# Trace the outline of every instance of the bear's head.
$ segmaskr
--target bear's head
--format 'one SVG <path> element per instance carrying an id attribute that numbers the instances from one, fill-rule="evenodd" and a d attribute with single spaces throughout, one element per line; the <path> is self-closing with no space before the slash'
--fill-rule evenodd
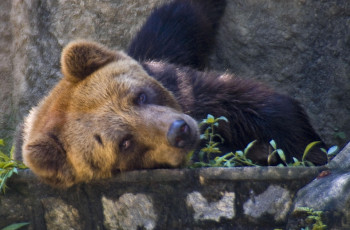
<path id="1" fill-rule="evenodd" d="M 76 183 L 111 177 L 116 172 L 135 169 L 169 167 L 177 167 L 183 164 L 187 153 L 194 148 L 199 138 L 198 130 L 196 121 L 183 113 L 174 96 L 159 83 L 145 72 L 140 64 L 122 52 L 114 52 L 99 44 L 85 41 L 78 41 L 69 44 L 62 52 L 61 63 L 62 72 L 64 76 L 52 90 L 49 95 L 40 102 L 38 106 L 32 109 L 24 124 L 22 153 L 24 162 L 30 169 L 47 183 L 57 187 L 68 187 Z"/>

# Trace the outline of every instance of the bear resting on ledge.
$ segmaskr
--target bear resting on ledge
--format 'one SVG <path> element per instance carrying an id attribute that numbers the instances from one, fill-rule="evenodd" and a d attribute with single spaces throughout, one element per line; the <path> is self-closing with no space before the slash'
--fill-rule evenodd
<path id="1" fill-rule="evenodd" d="M 191 150 L 199 148 L 199 133 L 197 122 L 209 114 L 226 117 L 230 123 L 220 125 L 216 131 L 226 140 L 222 147 L 229 151 L 242 149 L 253 140 L 258 140 L 248 155 L 253 161 L 265 165 L 267 161 L 269 140 L 275 140 L 279 148 L 283 149 L 289 163 L 294 157 L 300 160 L 306 145 L 314 141 L 320 141 L 319 147 L 326 147 L 310 125 L 307 115 L 297 101 L 287 96 L 275 92 L 268 87 L 260 83 L 235 77 L 231 74 L 201 71 L 206 65 L 208 57 L 213 48 L 218 25 L 225 8 L 225 0 L 176 0 L 155 10 L 132 41 L 127 53 L 111 50 L 98 43 L 86 41 L 75 41 L 67 45 L 62 52 L 61 63 L 63 77 L 49 94 L 30 113 L 23 124 L 23 145 L 21 150 L 24 162 L 37 175 L 45 182 L 53 186 L 64 188 L 82 182 L 111 177 L 121 171 L 149 168 L 180 167 L 185 163 L 186 154 Z M 320 150 L 316 148 L 309 153 L 307 159 L 318 166 L 327 163 L 327 156 Z M 276 158 L 274 163 L 278 164 L 281 160 Z"/>

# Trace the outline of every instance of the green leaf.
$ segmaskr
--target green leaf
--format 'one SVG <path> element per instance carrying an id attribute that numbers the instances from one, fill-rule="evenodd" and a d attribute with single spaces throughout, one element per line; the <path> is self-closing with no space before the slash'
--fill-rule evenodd
<path id="1" fill-rule="evenodd" d="M 326 154 L 328 154 L 326 149 L 324 148 L 320 148 L 320 150 Z"/>
<path id="2" fill-rule="evenodd" d="M 0 185 L 0 189 L 1 189 L 4 194 L 6 189 L 7 188 L 6 183 L 8 177 L 7 176 L 6 174 L 4 178 L 2 178 Z"/>
<path id="3" fill-rule="evenodd" d="M 4 146 L 5 144 L 3 139 L 0 139 L 0 146 Z"/>
<path id="4" fill-rule="evenodd" d="M 3 159 L 5 161 L 11 161 L 11 159 L 5 154 L 1 152 L 0 153 L 0 159 Z"/>
<path id="5" fill-rule="evenodd" d="M 236 150 L 236 154 L 241 157 L 245 156 L 244 155 L 243 151 L 239 151 L 241 150 L 237 151 Z"/>
<path id="6" fill-rule="evenodd" d="M 279 156 L 282 160 L 284 162 L 286 162 L 286 157 L 282 149 L 278 149 L 276 150 Z"/>
<path id="7" fill-rule="evenodd" d="M 9 161 L 11 162 L 7 162 L 3 167 L 3 168 L 7 169 L 5 168 L 13 167 L 15 164 L 15 162 Z"/>
<path id="8" fill-rule="evenodd" d="M 245 156 L 248 152 L 254 145 L 257 141 L 258 140 L 253 140 L 255 141 L 250 142 L 244 150 L 244 154 Z"/>
<path id="9" fill-rule="evenodd" d="M 333 146 L 329 148 L 327 152 L 328 155 L 332 155 L 338 152 L 338 146 Z"/>
<path id="10" fill-rule="evenodd" d="M 20 162 L 17 167 L 17 168 L 22 169 L 28 169 L 28 168 L 25 164 Z"/>
<path id="11" fill-rule="evenodd" d="M 214 116 L 213 116 L 209 114 L 208 115 L 206 121 L 207 124 L 211 124 L 215 122 L 215 120 Z"/>
<path id="12" fill-rule="evenodd" d="M 221 117 L 217 118 L 218 120 L 222 120 L 228 123 L 229 122 L 227 118 L 223 116 L 219 116 Z"/>
<path id="13" fill-rule="evenodd" d="M 22 222 L 24 223 L 18 223 L 12 224 L 4 228 L 1 229 L 3 230 L 17 230 L 27 225 L 29 225 L 29 223 Z"/>
<path id="14" fill-rule="evenodd" d="M 229 156 L 230 157 L 234 155 L 233 152 L 228 152 L 230 153 L 226 153 L 226 154 L 221 157 L 224 157 L 226 160 Z"/>
<path id="15" fill-rule="evenodd" d="M 271 165 L 272 161 L 273 158 L 275 153 L 277 152 L 275 151 L 274 151 L 268 155 L 268 160 L 267 158 L 268 165 Z"/>
<path id="16" fill-rule="evenodd" d="M 294 212 L 313 212 L 313 209 L 308 207 L 297 207 Z"/>
<path id="17" fill-rule="evenodd" d="M 226 159 L 223 157 L 217 157 L 214 159 L 215 163 L 216 164 L 220 164 Z"/>
<path id="18" fill-rule="evenodd" d="M 320 141 L 314 141 L 316 142 L 312 142 L 306 146 L 305 150 L 303 154 L 302 161 L 303 161 L 305 160 L 307 155 L 312 148 L 316 145 L 320 143 Z"/>
<path id="19" fill-rule="evenodd" d="M 276 150 L 277 148 L 276 142 L 273 140 L 272 140 L 269 142 L 270 144 L 273 148 L 274 149 Z"/>
<path id="20" fill-rule="evenodd" d="M 15 147 L 15 145 L 12 145 L 10 152 L 10 158 L 13 159 L 14 159 Z"/>

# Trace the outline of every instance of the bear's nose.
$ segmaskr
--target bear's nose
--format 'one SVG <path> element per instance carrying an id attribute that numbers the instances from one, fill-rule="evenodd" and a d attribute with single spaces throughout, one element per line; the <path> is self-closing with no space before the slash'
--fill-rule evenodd
<path id="1" fill-rule="evenodd" d="M 170 144 L 175 147 L 180 148 L 184 148 L 188 145 L 191 140 L 190 135 L 191 135 L 191 131 L 189 125 L 183 120 L 175 120 L 171 125 L 167 134 L 167 138 Z"/>

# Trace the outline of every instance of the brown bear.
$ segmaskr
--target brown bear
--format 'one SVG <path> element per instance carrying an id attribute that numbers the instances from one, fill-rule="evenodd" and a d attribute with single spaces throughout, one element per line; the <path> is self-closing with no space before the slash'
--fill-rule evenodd
<path id="1" fill-rule="evenodd" d="M 100 178 L 111 177 L 114 172 L 142 168 L 153 168 L 165 165 L 176 167 L 183 163 L 185 154 L 194 147 L 198 139 L 198 128 L 195 120 L 189 116 L 181 112 L 181 107 L 172 94 L 157 81 L 148 75 L 139 63 L 121 52 L 113 52 L 98 44 L 90 42 L 78 41 L 70 44 L 63 50 L 61 64 L 64 77 L 51 92 L 38 106 L 34 108 L 26 119 L 24 129 L 23 149 L 22 150 L 24 163 L 35 173 L 47 182 L 56 186 L 69 186 L 75 183 Z"/>
<path id="2" fill-rule="evenodd" d="M 117 51 L 113 51 L 97 43 L 85 41 L 76 41 L 67 45 L 62 52 L 61 65 L 63 77 L 50 93 L 30 113 L 24 121 L 22 154 L 24 162 L 37 175 L 52 186 L 67 187 L 77 183 L 110 177 L 115 173 L 128 170 L 148 168 L 179 167 L 185 163 L 186 154 L 197 147 L 199 136 L 197 121 L 205 118 L 207 114 L 226 117 L 230 123 L 219 126 L 218 132 L 225 140 L 223 147 L 230 150 L 243 149 L 250 141 L 257 140 L 257 145 L 250 151 L 250 156 L 253 161 L 267 164 L 268 142 L 273 138 L 285 152 L 289 163 L 293 157 L 301 159 L 304 148 L 311 142 L 320 141 L 323 148 L 324 144 L 312 128 L 304 111 L 297 101 L 287 96 L 277 93 L 260 83 L 238 78 L 233 75 L 197 70 L 204 68 L 213 45 L 215 35 L 225 4 L 224 0 L 192 1 L 177 0 L 155 10 L 131 43 L 127 54 Z M 327 157 L 318 149 L 313 149 L 307 159 L 318 165 L 327 163 Z"/>

